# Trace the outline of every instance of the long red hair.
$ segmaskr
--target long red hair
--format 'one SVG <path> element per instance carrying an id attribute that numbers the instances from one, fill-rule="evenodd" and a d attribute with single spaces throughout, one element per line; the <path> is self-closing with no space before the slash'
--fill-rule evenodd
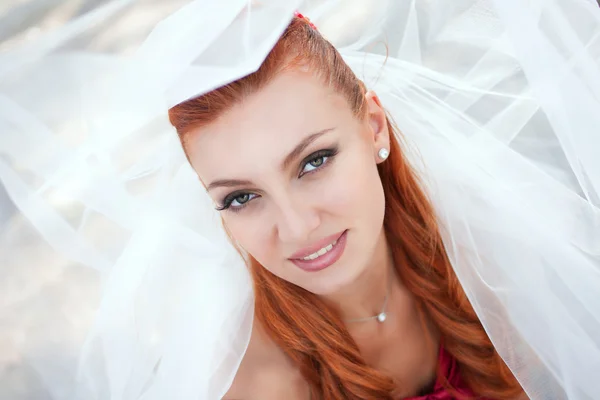
<path id="1" fill-rule="evenodd" d="M 495 399 L 513 399 L 523 392 L 521 387 L 494 348 L 464 292 L 446 255 L 433 209 L 421 188 L 415 173 L 403 156 L 394 126 L 388 121 L 391 139 L 389 158 L 378 167 L 384 190 L 386 204 L 384 226 L 398 274 L 406 287 L 411 291 L 421 308 L 438 329 L 446 351 L 457 360 L 463 381 L 479 396 Z M 317 296 L 272 274 L 251 257 L 247 257 L 254 284 L 255 315 L 271 337 L 296 364 L 316 395 L 327 400 L 350 399 L 393 399 L 396 388 L 392 379 L 366 364 L 357 345 L 339 317 Z M 259 69 L 254 73 L 211 92 L 173 107 L 169 112 L 170 120 L 177 130 L 184 148 L 189 132 L 210 123 L 232 106 L 266 85 L 277 73 L 303 65 L 307 66 L 336 91 L 345 96 L 357 118 L 365 118 L 364 100 L 366 89 L 333 46 L 322 37 L 305 19 L 295 17 Z"/>

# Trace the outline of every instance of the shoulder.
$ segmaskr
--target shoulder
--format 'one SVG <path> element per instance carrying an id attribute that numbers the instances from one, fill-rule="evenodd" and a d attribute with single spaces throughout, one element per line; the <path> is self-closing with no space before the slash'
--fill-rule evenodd
<path id="1" fill-rule="evenodd" d="M 248 347 L 232 384 L 222 400 L 227 400 L 280 399 L 285 397 L 290 399 L 290 390 L 301 392 L 308 389 L 303 383 L 301 375 L 284 353 L 268 336 L 262 327 L 255 321 Z M 308 398 L 304 395 L 297 398 Z"/>

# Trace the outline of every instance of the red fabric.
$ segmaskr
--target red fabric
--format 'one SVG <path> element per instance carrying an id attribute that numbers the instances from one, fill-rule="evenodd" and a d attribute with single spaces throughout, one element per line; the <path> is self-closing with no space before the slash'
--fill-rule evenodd
<path id="1" fill-rule="evenodd" d="M 297 17 L 303 19 L 305 19 L 313 29 L 317 30 L 317 28 L 310 20 L 310 19 L 299 12 L 297 11 L 295 11 L 294 14 Z"/>
<path id="2" fill-rule="evenodd" d="M 441 347 L 439 358 L 439 372 L 444 374 L 445 378 L 450 384 L 459 394 L 467 396 L 473 396 L 473 392 L 469 390 L 461 379 L 456 361 Z M 433 392 L 422 396 L 407 398 L 404 400 L 455 400 L 457 398 L 446 390 L 442 383 L 442 381 L 439 376 L 434 387 Z"/>

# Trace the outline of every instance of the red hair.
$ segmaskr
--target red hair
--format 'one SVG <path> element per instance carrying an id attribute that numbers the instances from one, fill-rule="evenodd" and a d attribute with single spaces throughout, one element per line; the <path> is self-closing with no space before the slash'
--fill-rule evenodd
<path id="1" fill-rule="evenodd" d="M 445 252 L 433 208 L 421 188 L 416 175 L 403 156 L 393 125 L 388 121 L 391 139 L 389 158 L 378 166 L 386 201 L 384 227 L 392 252 L 394 264 L 403 283 L 412 292 L 420 307 L 435 324 L 447 351 L 458 363 L 463 381 L 479 396 L 496 399 L 513 399 L 522 393 L 522 389 L 493 346 L 459 283 Z M 392 379 L 366 364 L 356 344 L 338 315 L 317 296 L 272 274 L 251 257 L 247 257 L 254 284 L 256 317 L 274 340 L 296 364 L 316 395 L 323 399 L 393 399 L 397 386 Z M 333 46 L 322 37 L 306 19 L 295 17 L 276 45 L 256 72 L 211 92 L 173 107 L 169 112 L 171 122 L 177 130 L 184 148 L 190 131 L 210 123 L 232 106 L 263 87 L 277 74 L 306 64 L 323 81 L 345 97 L 357 118 L 364 118 L 366 112 L 364 102 L 366 89 Z"/>

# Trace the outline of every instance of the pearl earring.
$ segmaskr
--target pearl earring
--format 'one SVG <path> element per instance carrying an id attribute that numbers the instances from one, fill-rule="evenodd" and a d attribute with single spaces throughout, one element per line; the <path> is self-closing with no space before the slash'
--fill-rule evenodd
<path id="1" fill-rule="evenodd" d="M 387 159 L 387 158 L 389 155 L 389 151 L 385 148 L 381 148 L 378 153 L 379 158 L 383 160 Z"/>

